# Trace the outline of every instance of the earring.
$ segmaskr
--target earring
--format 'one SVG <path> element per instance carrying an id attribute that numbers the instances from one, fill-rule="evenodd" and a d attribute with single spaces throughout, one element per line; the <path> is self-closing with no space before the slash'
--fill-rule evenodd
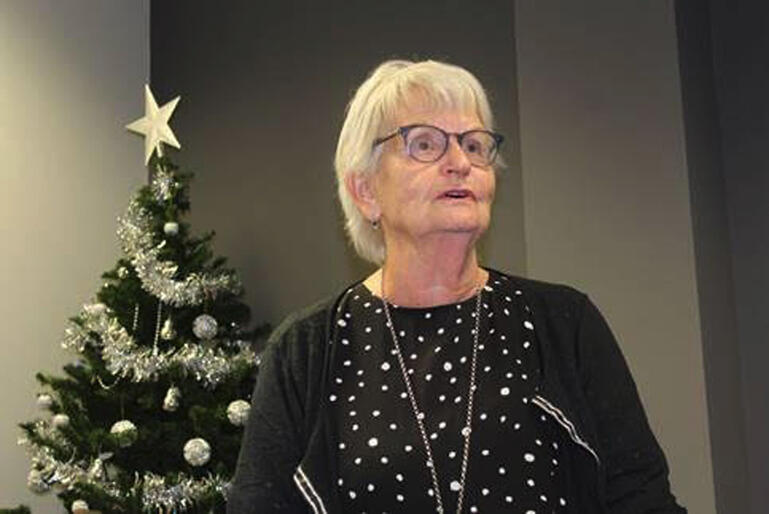
<path id="1" fill-rule="evenodd" d="M 371 225 L 373 230 L 379 230 L 380 222 L 379 224 L 379 219 L 374 219 L 370 220 Z"/>

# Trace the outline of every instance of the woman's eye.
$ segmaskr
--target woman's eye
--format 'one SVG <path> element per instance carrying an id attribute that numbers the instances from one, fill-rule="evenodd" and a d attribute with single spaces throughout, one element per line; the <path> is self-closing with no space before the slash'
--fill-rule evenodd
<path id="1" fill-rule="evenodd" d="M 421 152 L 430 151 L 436 148 L 436 143 L 430 138 L 425 136 L 416 138 L 412 141 L 411 146 L 413 150 Z"/>

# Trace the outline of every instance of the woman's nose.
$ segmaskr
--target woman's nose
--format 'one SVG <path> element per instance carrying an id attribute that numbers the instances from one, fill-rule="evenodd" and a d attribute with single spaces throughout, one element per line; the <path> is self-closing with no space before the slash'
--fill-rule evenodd
<path id="1" fill-rule="evenodd" d="M 459 143 L 458 138 L 454 135 L 449 137 L 448 148 L 447 147 L 445 158 L 447 161 L 446 171 L 460 173 L 465 175 L 470 172 L 472 166 L 467 155 Z"/>

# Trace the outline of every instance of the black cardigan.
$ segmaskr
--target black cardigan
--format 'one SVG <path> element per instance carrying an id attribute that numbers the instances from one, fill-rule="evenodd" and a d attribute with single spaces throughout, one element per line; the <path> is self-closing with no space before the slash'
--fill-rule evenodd
<path id="1" fill-rule="evenodd" d="M 572 287 L 509 275 L 532 309 L 541 365 L 539 393 L 530 400 L 562 425 L 575 445 L 570 461 L 574 502 L 578 513 L 644 514 L 686 514 L 670 492 L 667 461 L 650 428 L 629 369 L 608 324 L 588 296 Z M 325 409 L 326 389 L 335 359 L 334 335 L 337 310 L 348 290 L 289 316 L 272 334 L 265 351 L 260 357 L 259 376 L 231 490 L 228 495 L 228 514 L 305 513 L 341 513 L 336 483 L 336 450 L 332 420 Z"/>

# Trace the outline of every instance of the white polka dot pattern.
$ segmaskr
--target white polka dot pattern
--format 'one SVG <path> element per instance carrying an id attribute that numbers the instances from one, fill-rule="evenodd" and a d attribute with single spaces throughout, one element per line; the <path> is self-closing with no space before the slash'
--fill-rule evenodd
<path id="1" fill-rule="evenodd" d="M 568 437 L 557 423 L 528 401 L 539 382 L 535 327 L 524 297 L 509 277 L 492 270 L 483 292 L 472 438 L 463 512 L 566 513 L 568 506 L 566 467 L 559 465 Z M 337 481 L 343 512 L 435 512 L 435 502 L 426 455 L 407 397 L 382 309 L 373 308 L 382 302 L 360 283 L 345 308 L 348 322 L 339 325 L 339 345 L 327 403 L 337 423 L 339 476 Z M 431 445 L 446 513 L 455 511 L 458 496 L 464 420 L 473 337 L 475 297 L 460 303 L 429 308 L 391 307 L 391 313 L 423 420 Z"/>

